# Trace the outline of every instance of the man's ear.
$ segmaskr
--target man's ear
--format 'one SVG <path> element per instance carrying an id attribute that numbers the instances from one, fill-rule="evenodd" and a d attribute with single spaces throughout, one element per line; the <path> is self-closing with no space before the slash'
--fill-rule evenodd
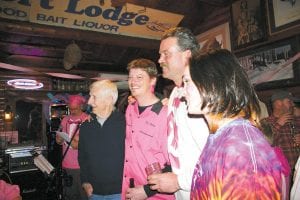
<path id="1" fill-rule="evenodd" d="M 186 58 L 185 62 L 187 62 L 185 64 L 186 66 L 189 65 L 190 60 L 192 56 L 192 54 L 191 50 L 185 50 L 183 53 L 185 58 Z"/>
<path id="2" fill-rule="evenodd" d="M 192 53 L 190 49 L 186 50 L 184 52 L 186 55 L 187 58 L 188 56 L 189 60 L 192 56 Z"/>
<path id="3" fill-rule="evenodd" d="M 114 105 L 115 105 L 114 99 L 112 95 L 110 95 L 109 98 L 111 104 Z"/>

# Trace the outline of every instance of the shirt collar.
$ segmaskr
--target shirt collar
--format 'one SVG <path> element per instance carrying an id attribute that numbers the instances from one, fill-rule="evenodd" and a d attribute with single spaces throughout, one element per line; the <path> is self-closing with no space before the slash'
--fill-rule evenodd
<path id="1" fill-rule="evenodd" d="M 163 105 L 161 101 L 159 101 L 153 105 L 151 109 L 151 111 L 153 111 L 154 112 L 158 115 L 163 107 Z"/>

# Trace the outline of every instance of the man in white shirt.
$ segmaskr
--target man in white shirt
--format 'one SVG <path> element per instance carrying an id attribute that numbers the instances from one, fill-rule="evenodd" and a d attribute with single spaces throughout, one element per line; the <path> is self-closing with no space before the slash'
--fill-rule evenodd
<path id="1" fill-rule="evenodd" d="M 189 67 L 189 60 L 199 49 L 199 45 L 195 37 L 190 30 L 180 27 L 173 28 L 166 32 L 162 38 L 159 51 L 160 55 L 159 62 L 163 72 L 163 77 L 174 81 L 176 86 L 173 90 L 169 99 L 168 112 L 169 123 L 168 138 L 168 149 L 172 168 L 172 172 L 152 175 L 148 177 L 148 183 L 152 184 L 151 189 L 161 192 L 175 193 L 176 199 L 185 200 L 190 198 L 190 189 L 195 165 L 199 157 L 206 142 L 209 132 L 206 124 L 203 118 L 198 117 L 194 118 L 188 116 L 186 103 L 182 99 L 182 94 L 183 88 L 182 79 L 185 69 Z"/>

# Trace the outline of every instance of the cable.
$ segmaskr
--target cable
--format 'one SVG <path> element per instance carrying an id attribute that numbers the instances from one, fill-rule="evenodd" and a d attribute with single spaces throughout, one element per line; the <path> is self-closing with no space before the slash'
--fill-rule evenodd
<path id="1" fill-rule="evenodd" d="M 3 175 L 4 173 L 8 179 L 10 184 L 13 184 L 11 179 L 8 173 L 4 171 L 2 171 Z"/>

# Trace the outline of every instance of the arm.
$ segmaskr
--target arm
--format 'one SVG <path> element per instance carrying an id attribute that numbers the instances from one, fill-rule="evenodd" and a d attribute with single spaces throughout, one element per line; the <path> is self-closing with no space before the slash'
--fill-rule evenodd
<path id="1" fill-rule="evenodd" d="M 148 198 L 149 197 L 153 196 L 158 193 L 159 193 L 159 191 L 150 187 L 152 186 L 149 184 L 148 184 L 143 186 L 144 188 L 144 190 Z M 166 166 L 162 169 L 162 173 L 172 172 L 171 165 L 167 164 L 164 165 Z"/>
<path id="2" fill-rule="evenodd" d="M 179 190 L 180 189 L 177 177 L 177 175 L 171 172 L 166 172 L 168 173 L 154 174 L 149 176 L 148 179 L 148 184 L 152 186 L 149 187 L 153 190 L 156 190 L 160 192 L 171 193 L 173 193 Z"/>
<path id="3" fill-rule="evenodd" d="M 56 135 L 56 143 L 60 145 L 62 145 L 64 141 L 64 139 L 57 134 Z"/>
<path id="4" fill-rule="evenodd" d="M 182 134 L 186 135 L 184 136 L 184 142 L 181 147 L 181 156 L 179 156 L 180 162 L 180 169 L 174 170 L 177 176 L 177 180 L 180 190 L 187 192 L 189 192 L 191 188 L 193 174 L 195 169 L 195 166 L 205 146 L 209 133 L 208 128 L 205 122 L 202 118 L 191 118 L 185 117 L 186 121 L 185 122 L 186 126 L 181 128 Z"/>
<path id="5" fill-rule="evenodd" d="M 93 193 L 93 188 L 91 184 L 86 182 L 84 182 L 83 184 L 82 182 L 82 187 L 89 198 Z"/>
<path id="6" fill-rule="evenodd" d="M 80 167 L 80 175 L 82 186 L 88 196 L 90 196 L 91 195 L 93 191 L 93 187 L 92 186 L 89 182 L 87 174 L 88 169 L 87 162 L 86 157 L 87 159 L 86 150 L 86 139 L 83 133 L 81 136 L 79 135 L 78 150 L 78 160 Z M 84 132 L 85 131 L 80 130 L 80 132 Z"/>
<path id="7" fill-rule="evenodd" d="M 155 189 L 154 190 L 150 184 L 146 184 L 148 185 L 138 186 L 134 188 L 129 188 L 126 192 L 126 199 L 137 199 L 139 200 L 146 199 L 153 196 L 158 193 L 159 193 L 159 191 Z M 172 171 L 171 170 L 171 166 L 169 165 L 165 165 L 165 168 L 163 169 L 162 170 L 163 173 Z M 172 193 L 174 192 L 170 192 L 168 193 Z M 159 175 L 158 173 L 157 175 Z"/>
<path id="8" fill-rule="evenodd" d="M 291 122 L 293 118 L 294 117 L 290 114 L 284 114 L 279 117 L 277 118 L 274 117 L 268 118 L 263 119 L 264 123 L 266 121 L 273 129 L 274 130 L 274 134 L 279 133 L 280 130 L 282 126 L 283 126 L 287 123 Z"/>
<path id="9" fill-rule="evenodd" d="M 163 117 L 167 115 L 167 107 L 165 107 L 165 110 L 162 110 L 160 122 L 162 122 L 159 130 L 157 135 L 156 133 L 156 140 L 159 145 L 159 149 L 160 149 L 163 156 L 163 161 L 161 160 L 160 162 L 164 162 L 165 166 L 163 170 L 162 169 L 163 173 L 157 174 L 153 174 L 149 176 L 148 177 L 148 186 L 152 185 L 151 186 L 150 189 L 152 190 L 156 190 L 159 192 L 173 193 L 177 191 L 180 187 L 179 188 L 178 178 L 176 174 L 172 172 L 171 165 L 168 163 L 170 163 L 168 151 L 168 122 L 167 117 Z M 145 191 L 147 191 L 147 187 L 145 187 Z M 165 124 L 165 126 L 162 125 Z"/>
<path id="10" fill-rule="evenodd" d="M 74 149 L 78 149 L 79 139 L 79 134 L 76 134 L 73 139 L 71 143 L 71 147 Z"/>

